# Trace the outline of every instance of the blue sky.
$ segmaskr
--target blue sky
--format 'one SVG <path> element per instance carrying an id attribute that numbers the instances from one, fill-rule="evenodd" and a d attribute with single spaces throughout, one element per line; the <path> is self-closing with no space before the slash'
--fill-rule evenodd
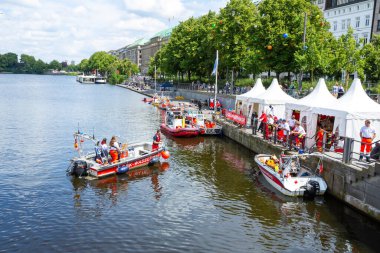
<path id="1" fill-rule="evenodd" d="M 117 49 L 131 43 L 140 38 L 149 37 L 159 31 L 171 27 L 192 16 L 196 17 L 205 14 L 210 10 L 217 11 L 226 5 L 228 0 L 107 0 L 0 0 L 0 44 L 0 54 L 13 52 L 19 55 L 23 53 L 32 55 L 46 62 L 56 59 L 60 61 L 65 60 L 69 61 L 73 60 L 77 63 L 82 59 L 87 58 L 96 51 Z"/>

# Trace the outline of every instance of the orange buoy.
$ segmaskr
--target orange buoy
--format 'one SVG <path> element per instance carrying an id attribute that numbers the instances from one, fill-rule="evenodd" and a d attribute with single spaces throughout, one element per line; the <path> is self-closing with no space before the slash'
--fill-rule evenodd
<path id="1" fill-rule="evenodd" d="M 167 159 L 171 156 L 170 155 L 169 152 L 165 150 L 166 151 L 162 151 L 161 154 L 162 158 Z"/>

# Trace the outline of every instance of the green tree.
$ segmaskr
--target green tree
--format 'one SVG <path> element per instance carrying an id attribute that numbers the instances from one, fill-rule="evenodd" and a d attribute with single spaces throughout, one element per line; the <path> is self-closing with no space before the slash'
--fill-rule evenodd
<path id="1" fill-rule="evenodd" d="M 42 74 L 47 70 L 48 66 L 48 65 L 41 60 L 40 59 L 36 61 L 34 65 L 34 69 L 33 72 L 37 74 Z"/>
<path id="2" fill-rule="evenodd" d="M 85 73 L 90 71 L 91 69 L 89 65 L 89 60 L 87 59 L 83 59 L 79 64 L 78 68 L 80 71 L 85 72 Z"/>
<path id="3" fill-rule="evenodd" d="M 0 71 L 12 71 L 16 69 L 18 65 L 18 58 L 17 54 L 9 52 L 10 53 L 8 53 L 1 55 L 0 56 Z"/>
<path id="4" fill-rule="evenodd" d="M 307 69 L 311 66 L 305 66 L 306 59 L 320 50 L 317 43 L 328 31 L 329 26 L 324 19 L 322 13 L 317 6 L 312 3 L 314 1 L 300 0 L 265 0 L 260 3 L 258 8 L 260 13 L 260 21 L 256 31 L 252 38 L 257 49 L 256 53 L 259 55 L 262 63 L 267 69 L 274 70 L 278 75 L 282 72 L 287 72 L 291 71 L 296 72 L 300 64 L 302 68 Z M 307 41 L 310 37 L 310 53 L 302 58 L 302 54 L 298 51 L 304 50 L 303 43 L 304 17 L 307 13 Z M 311 67 L 314 69 L 319 65 L 314 62 Z M 297 50 L 299 59 L 297 62 L 295 58 Z"/>
<path id="5" fill-rule="evenodd" d="M 93 53 L 89 59 L 88 64 L 89 68 L 93 71 L 96 70 L 104 76 L 107 76 L 112 70 L 113 63 L 117 61 L 117 58 L 103 51 Z"/>
<path id="6" fill-rule="evenodd" d="M 62 64 L 56 60 L 54 60 L 50 62 L 49 65 L 49 69 L 57 70 L 61 70 L 62 68 Z"/>
<path id="7" fill-rule="evenodd" d="M 371 43 L 366 44 L 363 48 L 363 54 L 365 62 L 364 63 L 364 72 L 366 75 L 367 79 L 374 81 L 379 81 L 380 79 L 380 35 L 373 35 L 373 39 L 372 37 Z"/>
<path id="8" fill-rule="evenodd" d="M 255 6 L 251 0 L 231 0 L 226 7 L 221 9 L 218 23 L 211 24 L 213 25 L 217 31 L 217 47 L 220 53 L 220 57 L 221 67 L 225 66 L 226 67 L 233 71 L 238 71 L 243 67 L 248 68 L 252 71 L 257 72 L 258 70 L 255 59 L 255 49 L 252 40 L 257 31 L 258 21 L 258 12 Z"/>
<path id="9" fill-rule="evenodd" d="M 343 35 L 338 39 L 337 43 L 337 47 L 335 53 L 335 58 L 334 62 L 338 69 L 345 71 L 345 88 L 347 91 L 349 79 L 350 74 L 357 72 L 362 79 L 364 76 L 364 65 L 365 63 L 363 55 L 363 51 L 361 47 L 361 44 L 356 41 L 353 35 L 353 29 L 350 27 L 347 33 Z"/>
<path id="10" fill-rule="evenodd" d="M 25 54 L 21 54 L 20 61 L 21 67 L 20 71 L 23 73 L 34 73 L 34 70 L 36 61 L 34 57 L 35 56 L 30 56 Z"/>

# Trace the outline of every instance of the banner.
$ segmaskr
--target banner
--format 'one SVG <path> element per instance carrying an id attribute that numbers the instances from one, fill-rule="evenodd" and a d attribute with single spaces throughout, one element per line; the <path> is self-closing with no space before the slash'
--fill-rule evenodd
<path id="1" fill-rule="evenodd" d="M 243 126 L 245 126 L 247 122 L 247 118 L 245 116 L 234 113 L 235 112 L 226 111 L 225 114 L 226 118 L 235 122 Z"/>

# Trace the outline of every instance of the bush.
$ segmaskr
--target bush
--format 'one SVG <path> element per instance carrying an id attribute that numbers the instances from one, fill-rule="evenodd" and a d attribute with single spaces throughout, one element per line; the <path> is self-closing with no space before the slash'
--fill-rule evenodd
<path id="1" fill-rule="evenodd" d="M 108 78 L 108 82 L 111 84 L 116 85 L 114 84 L 119 84 L 123 83 L 126 78 L 125 76 L 118 74 L 114 73 Z"/>

